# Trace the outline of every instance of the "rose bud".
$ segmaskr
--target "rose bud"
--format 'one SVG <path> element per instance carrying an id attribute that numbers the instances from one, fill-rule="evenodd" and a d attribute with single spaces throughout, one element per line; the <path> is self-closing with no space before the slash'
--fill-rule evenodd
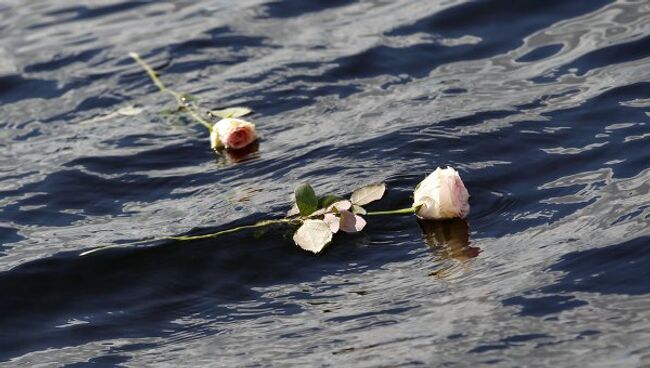
<path id="1" fill-rule="evenodd" d="M 211 131 L 210 139 L 212 149 L 226 148 L 227 149 L 240 149 L 247 146 L 257 140 L 257 138 L 254 124 L 240 119 L 232 118 L 226 118 L 215 123 Z"/>
<path id="2" fill-rule="evenodd" d="M 435 219 L 464 218 L 468 215 L 470 207 L 468 202 L 469 194 L 462 181 L 457 171 L 450 167 L 443 169 L 438 167 L 435 171 L 425 178 L 416 188 L 414 192 L 414 206 L 417 210 L 416 214 L 419 218 L 426 219 Z"/>

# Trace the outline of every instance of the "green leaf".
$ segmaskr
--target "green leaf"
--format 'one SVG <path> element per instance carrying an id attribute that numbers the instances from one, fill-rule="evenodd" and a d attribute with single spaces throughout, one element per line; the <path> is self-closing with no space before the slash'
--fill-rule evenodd
<path id="1" fill-rule="evenodd" d="M 310 219 L 305 221 L 301 227 L 296 232 L 293 237 L 294 242 L 303 249 L 316 254 L 320 252 L 332 239 L 332 233 L 328 224 L 322 220 L 314 220 Z"/>
<path id="2" fill-rule="evenodd" d="M 318 206 L 320 208 L 326 208 L 330 206 L 332 204 L 339 201 L 344 200 L 344 198 L 336 195 L 325 195 L 319 199 Z"/>
<path id="3" fill-rule="evenodd" d="M 309 184 L 305 183 L 298 186 L 295 190 L 295 202 L 299 210 L 301 215 L 306 216 L 310 215 L 318 209 L 318 199 L 312 187 Z"/>
<path id="4" fill-rule="evenodd" d="M 235 118 L 242 117 L 251 113 L 253 111 L 246 107 L 234 107 L 228 108 L 215 110 L 211 110 L 209 114 L 222 118 Z"/>
<path id="5" fill-rule="evenodd" d="M 356 205 L 361 206 L 372 202 L 381 199 L 385 193 L 386 187 L 384 183 L 379 183 L 377 184 L 371 184 L 358 189 L 354 191 L 351 197 L 351 202 Z"/>

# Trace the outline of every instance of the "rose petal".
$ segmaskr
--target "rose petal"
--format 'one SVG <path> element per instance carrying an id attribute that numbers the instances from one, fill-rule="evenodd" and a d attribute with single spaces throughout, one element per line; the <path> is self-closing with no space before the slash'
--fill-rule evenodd
<path id="1" fill-rule="evenodd" d="M 242 127 L 238 127 L 231 131 L 229 136 L 226 137 L 226 147 L 234 149 L 240 149 L 246 146 L 252 142 L 251 135 L 249 128 Z"/>
<path id="2" fill-rule="evenodd" d="M 463 183 L 461 178 L 457 175 L 455 185 L 456 183 L 457 193 L 459 213 L 460 218 L 464 218 L 468 215 L 470 208 L 468 201 L 469 199 L 469 194 Z"/>
<path id="3" fill-rule="evenodd" d="M 448 176 L 442 171 L 439 175 L 440 187 L 439 196 L 440 194 L 439 201 L 440 209 L 444 217 L 457 217 L 458 212 L 454 203 L 453 197 L 452 186 Z"/>
<path id="4" fill-rule="evenodd" d="M 219 139 L 216 126 L 211 130 L 210 137 L 210 141 L 212 150 L 213 149 L 215 149 L 223 147 L 222 143 Z"/>
<path id="5" fill-rule="evenodd" d="M 362 216 L 355 215 L 355 228 L 358 232 L 359 231 L 363 230 L 367 224 L 367 223 L 364 218 L 360 217 Z"/>
<path id="6" fill-rule="evenodd" d="M 419 211 L 415 214 L 419 217 L 423 219 L 435 219 L 439 217 L 439 213 L 437 209 L 437 205 L 433 199 L 429 197 L 421 197 L 419 201 L 415 203 L 415 207 L 420 206 Z"/>
<path id="7" fill-rule="evenodd" d="M 341 219 L 340 222 L 340 230 L 347 232 L 357 232 L 362 230 L 366 226 L 366 222 L 363 218 L 352 213 L 346 210 L 340 212 Z"/>
<path id="8" fill-rule="evenodd" d="M 343 201 L 338 201 L 330 205 L 327 210 L 329 212 L 336 208 L 338 212 L 342 211 L 346 211 L 348 210 L 352 207 L 352 203 L 348 200 L 341 200 Z"/>
<path id="9" fill-rule="evenodd" d="M 333 214 L 329 213 L 324 215 L 324 217 L 323 221 L 327 223 L 332 233 L 336 233 L 339 231 L 340 227 L 340 221 L 338 217 Z"/>
<path id="10" fill-rule="evenodd" d="M 303 249 L 316 254 L 320 252 L 332 239 L 332 234 L 327 224 L 321 220 L 314 220 L 310 219 L 304 221 L 303 225 L 294 233 L 293 241 Z"/>

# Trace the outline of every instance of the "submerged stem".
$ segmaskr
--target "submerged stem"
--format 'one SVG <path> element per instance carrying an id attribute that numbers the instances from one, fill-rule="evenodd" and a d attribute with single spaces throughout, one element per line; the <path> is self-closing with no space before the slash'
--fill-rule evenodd
<path id="1" fill-rule="evenodd" d="M 301 220 L 293 218 L 282 218 L 284 219 L 267 220 L 263 220 L 253 224 L 241 226 L 212 233 L 190 236 L 167 236 L 139 241 L 123 244 L 117 244 L 103 245 L 81 253 L 80 256 L 88 255 L 103 250 L 115 248 L 122 248 L 126 246 L 130 246 L 164 240 L 187 241 L 212 238 L 248 229 L 259 228 L 269 226 L 275 224 L 286 223 L 290 224 Z"/>
<path id="2" fill-rule="evenodd" d="M 190 236 L 170 236 L 162 239 L 181 241 L 186 241 L 204 239 L 218 237 L 218 236 L 236 232 L 247 229 L 259 228 L 281 223 L 290 223 L 296 221 L 296 219 L 286 219 L 266 220 L 260 221 L 254 224 L 248 225 L 244 225 L 237 227 L 233 228 L 212 233 Z"/>
<path id="3" fill-rule="evenodd" d="M 179 107 L 186 111 L 193 119 L 204 126 L 210 131 L 212 130 L 212 124 L 201 117 L 201 115 L 191 103 L 190 105 L 184 95 L 166 87 L 158 77 L 158 75 L 152 67 L 147 63 L 135 52 L 130 52 L 129 56 L 135 60 L 146 72 L 155 85 L 157 86 L 162 93 L 166 93 L 174 97 Z"/>
<path id="4" fill-rule="evenodd" d="M 140 241 L 124 244 L 120 244 L 101 246 L 82 253 L 79 255 L 84 256 L 99 251 L 111 248 L 119 248 L 130 245 L 143 244 L 163 240 L 186 241 L 214 238 L 219 236 L 237 232 L 248 229 L 260 228 L 276 224 L 291 224 L 302 223 L 304 219 L 293 217 L 295 218 L 287 218 L 267 220 L 263 220 L 252 224 L 240 226 L 207 234 L 183 236 L 167 236 Z M 368 212 L 366 214 L 367 216 L 390 215 L 413 214 L 419 209 L 419 206 L 414 207 L 392 210 Z"/>

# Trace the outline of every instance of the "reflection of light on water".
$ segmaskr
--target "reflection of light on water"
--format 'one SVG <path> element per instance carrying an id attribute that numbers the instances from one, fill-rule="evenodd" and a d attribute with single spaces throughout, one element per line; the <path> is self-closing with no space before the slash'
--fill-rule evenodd
<path id="1" fill-rule="evenodd" d="M 480 252 L 480 248 L 470 246 L 469 235 L 469 227 L 467 221 L 460 219 L 453 219 L 449 220 L 420 220 L 418 221 L 422 230 L 425 242 L 432 250 L 434 254 L 434 260 L 439 261 L 450 261 L 452 264 L 447 264 L 438 269 L 431 272 L 430 275 L 438 277 L 447 277 L 458 271 L 463 271 L 467 269 L 466 264 L 469 260 L 478 256 Z"/>

